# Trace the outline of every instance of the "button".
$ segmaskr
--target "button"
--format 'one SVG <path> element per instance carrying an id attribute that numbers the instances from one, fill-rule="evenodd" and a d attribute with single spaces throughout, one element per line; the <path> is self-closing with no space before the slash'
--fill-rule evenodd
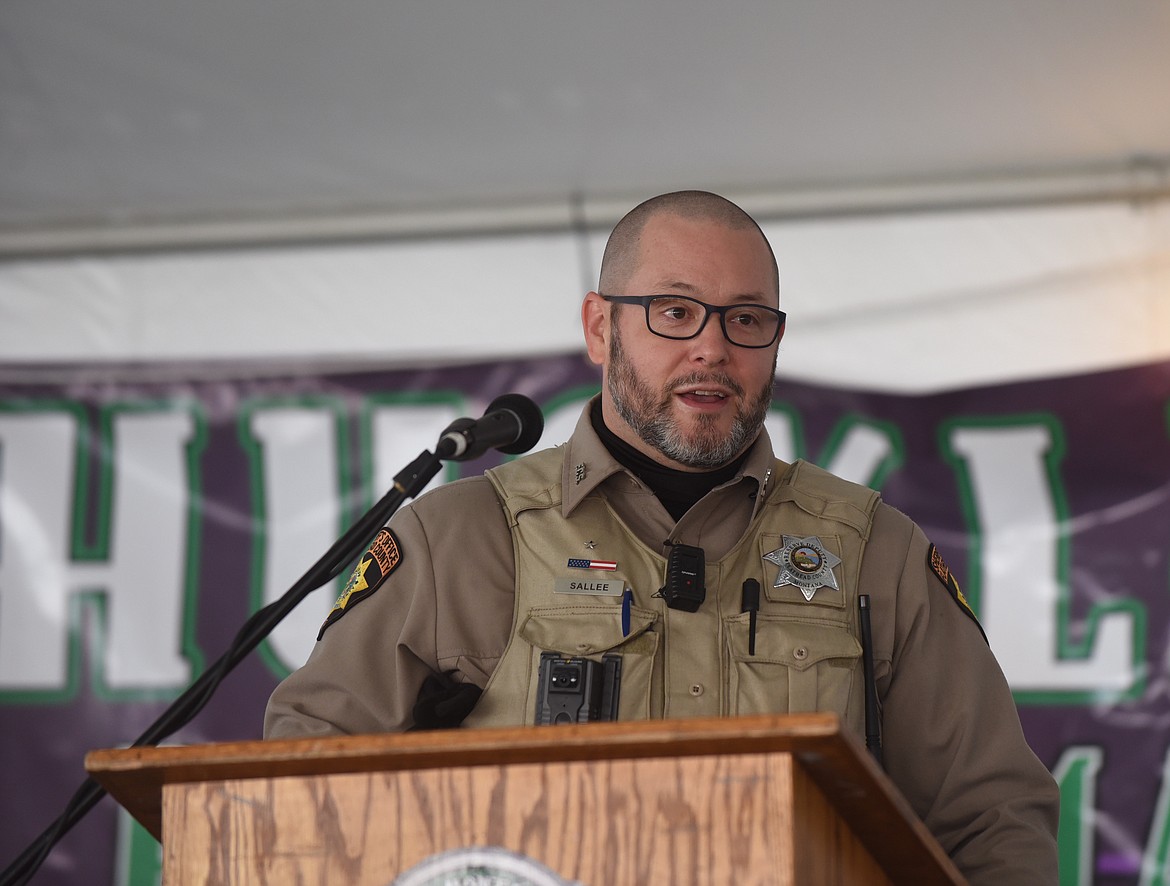
<path id="1" fill-rule="evenodd" d="M 807 648 L 803 647 L 796 647 L 793 653 L 795 659 L 799 661 L 805 660 L 808 656 L 808 652 Z"/>
<path id="2" fill-rule="evenodd" d="M 590 650 L 590 645 L 586 643 L 580 643 L 576 645 L 577 650 L 582 652 Z"/>
<path id="3" fill-rule="evenodd" d="M 703 685 L 698 683 L 693 683 L 689 688 L 690 694 L 694 697 L 698 697 L 702 695 L 704 691 Z"/>

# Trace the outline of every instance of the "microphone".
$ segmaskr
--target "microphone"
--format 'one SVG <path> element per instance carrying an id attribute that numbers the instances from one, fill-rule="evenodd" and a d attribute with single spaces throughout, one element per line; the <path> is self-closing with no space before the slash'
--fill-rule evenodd
<path id="1" fill-rule="evenodd" d="M 436 446 L 435 455 L 442 460 L 465 461 L 475 459 L 494 448 L 508 454 L 518 454 L 530 450 L 539 440 L 543 432 L 544 423 L 542 414 L 535 402 L 523 395 L 513 393 L 500 396 L 490 403 L 483 417 L 479 419 L 459 418 L 444 430 Z"/>

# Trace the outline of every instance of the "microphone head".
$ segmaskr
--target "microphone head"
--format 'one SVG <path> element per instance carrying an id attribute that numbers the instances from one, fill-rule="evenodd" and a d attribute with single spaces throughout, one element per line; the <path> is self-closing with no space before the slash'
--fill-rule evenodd
<path id="1" fill-rule="evenodd" d="M 544 422 L 541 410 L 533 400 L 521 394 L 511 393 L 500 396 L 492 401 L 486 410 L 489 414 L 498 410 L 506 410 L 514 414 L 519 421 L 520 433 L 515 441 L 505 446 L 498 447 L 499 451 L 508 454 L 518 454 L 526 452 L 533 448 L 543 434 Z"/>

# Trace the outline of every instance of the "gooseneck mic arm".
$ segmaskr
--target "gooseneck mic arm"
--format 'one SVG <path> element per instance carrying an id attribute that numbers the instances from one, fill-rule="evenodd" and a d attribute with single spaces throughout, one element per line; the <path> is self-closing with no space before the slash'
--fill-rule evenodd
<path id="1" fill-rule="evenodd" d="M 226 652 L 207 669 L 134 743 L 132 747 L 155 745 L 192 720 L 202 710 L 226 675 L 266 638 L 282 619 L 308 594 L 340 575 L 406 500 L 417 495 L 438 472 L 444 460 L 468 460 L 495 448 L 512 455 L 530 450 L 543 433 L 543 417 L 535 403 L 523 395 L 507 394 L 493 401 L 483 419 L 458 419 L 442 434 L 433 454 L 426 450 L 395 476 L 391 489 L 337 541 L 282 597 L 253 614 L 238 632 Z M 88 777 L 69 801 L 63 813 L 0 873 L 0 886 L 26 884 L 44 862 L 52 848 L 107 792 Z M 447 438 L 454 434 L 465 439 L 463 450 Z"/>

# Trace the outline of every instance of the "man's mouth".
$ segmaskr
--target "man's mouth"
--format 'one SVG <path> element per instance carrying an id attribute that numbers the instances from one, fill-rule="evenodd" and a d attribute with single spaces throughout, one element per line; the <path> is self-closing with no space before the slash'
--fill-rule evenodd
<path id="1" fill-rule="evenodd" d="M 699 388 L 681 390 L 676 393 L 681 397 L 694 402 L 703 403 L 717 403 L 723 401 L 729 396 L 728 392 L 719 389 Z"/>

